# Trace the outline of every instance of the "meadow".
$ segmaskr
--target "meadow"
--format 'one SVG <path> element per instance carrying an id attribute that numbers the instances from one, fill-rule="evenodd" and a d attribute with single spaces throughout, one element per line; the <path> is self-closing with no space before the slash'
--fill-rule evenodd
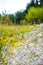
<path id="1" fill-rule="evenodd" d="M 37 29 L 39 27 L 36 25 L 18 25 L 12 26 L 8 26 L 2 25 L 4 26 L 0 25 L 0 54 L 1 62 L 3 60 L 4 62 L 4 57 L 2 53 L 2 52 L 5 47 L 7 51 L 8 48 L 13 48 L 11 49 L 15 48 L 19 48 L 20 50 L 21 45 L 26 42 L 30 35 L 27 35 L 28 33 L 32 31 Z M 8 53 L 11 54 L 12 54 L 12 50 Z M 7 44 L 11 44 L 11 46 L 5 45 Z"/>

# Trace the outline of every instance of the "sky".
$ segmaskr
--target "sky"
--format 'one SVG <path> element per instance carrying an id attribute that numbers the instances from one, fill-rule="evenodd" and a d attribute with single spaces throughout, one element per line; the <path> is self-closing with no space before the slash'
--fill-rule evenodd
<path id="1" fill-rule="evenodd" d="M 0 13 L 1 13 L 5 10 L 7 11 L 5 12 L 9 14 L 12 13 L 16 13 L 16 12 L 21 10 L 25 10 L 28 3 L 30 3 L 30 0 L 0 0 Z"/>

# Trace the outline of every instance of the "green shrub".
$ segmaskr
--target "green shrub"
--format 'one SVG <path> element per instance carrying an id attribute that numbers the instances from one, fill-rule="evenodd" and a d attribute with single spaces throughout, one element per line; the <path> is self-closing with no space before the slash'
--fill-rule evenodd
<path id="1" fill-rule="evenodd" d="M 32 24 L 37 23 L 42 23 L 43 21 L 43 8 L 39 8 L 41 7 L 37 8 L 31 7 L 29 11 L 28 9 L 28 12 L 25 18 L 27 22 Z"/>

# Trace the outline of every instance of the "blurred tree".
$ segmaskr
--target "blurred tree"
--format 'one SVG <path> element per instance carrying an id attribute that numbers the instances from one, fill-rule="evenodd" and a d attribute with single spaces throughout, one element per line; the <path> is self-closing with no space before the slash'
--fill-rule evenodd
<path id="1" fill-rule="evenodd" d="M 3 23 L 7 25 L 9 25 L 10 21 L 9 14 L 8 16 L 6 9 L 5 11 L 1 13 L 3 14 L 2 23 Z"/>
<path id="2" fill-rule="evenodd" d="M 0 25 L 1 23 L 1 13 L 0 15 Z"/>
<path id="3" fill-rule="evenodd" d="M 34 6 L 35 4 L 34 5 L 34 0 L 31 0 L 30 6 Z"/>
<path id="4" fill-rule="evenodd" d="M 40 4 L 42 8 L 43 6 L 43 0 L 40 0 Z"/>
<path id="5" fill-rule="evenodd" d="M 5 15 L 5 24 L 8 25 L 10 24 L 10 20 L 9 15 Z"/>
<path id="6" fill-rule="evenodd" d="M 29 8 L 30 10 L 30 7 L 40 7 L 41 6 L 42 8 L 43 4 L 43 0 L 31 0 L 31 2 L 27 4 L 26 11 L 25 9 L 25 14 L 27 14 Z"/>
<path id="7" fill-rule="evenodd" d="M 15 15 L 11 14 L 9 14 L 10 20 L 13 24 L 16 22 L 16 18 Z"/>
<path id="8" fill-rule="evenodd" d="M 32 9 L 31 7 L 29 11 L 28 9 L 28 12 L 25 18 L 27 23 L 31 23 L 32 24 L 37 23 L 35 24 L 39 23 L 42 23 L 43 21 L 43 8 L 38 7 L 40 8 L 36 8 L 32 7 Z"/>
<path id="9" fill-rule="evenodd" d="M 27 14 L 29 7 L 30 9 L 30 4 L 27 4 L 27 5 L 25 12 L 24 10 L 25 14 Z"/>
<path id="10" fill-rule="evenodd" d="M 0 15 L 0 22 L 1 20 L 1 13 Z"/>
<path id="11" fill-rule="evenodd" d="M 31 1 L 30 5 L 36 7 L 38 7 L 43 6 L 43 0 L 31 0 Z"/>
<path id="12" fill-rule="evenodd" d="M 24 13 L 26 12 L 24 12 L 19 11 L 15 14 L 16 18 L 16 24 L 20 24 L 20 20 L 23 20 L 25 15 Z"/>

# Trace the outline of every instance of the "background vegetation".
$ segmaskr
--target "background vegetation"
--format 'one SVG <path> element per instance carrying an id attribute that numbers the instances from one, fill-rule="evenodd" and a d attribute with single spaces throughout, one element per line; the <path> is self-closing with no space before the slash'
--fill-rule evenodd
<path id="1" fill-rule="evenodd" d="M 32 24 L 38 24 L 43 23 L 43 0 L 30 0 L 32 1 L 28 4 L 27 5 L 26 9 L 23 11 L 19 11 L 14 14 L 5 14 L 8 12 L 5 11 L 1 13 L 3 14 L 0 14 L 0 24 L 12 25 L 17 24 L 22 24 L 20 25 L 29 24 L 27 23 Z"/>

